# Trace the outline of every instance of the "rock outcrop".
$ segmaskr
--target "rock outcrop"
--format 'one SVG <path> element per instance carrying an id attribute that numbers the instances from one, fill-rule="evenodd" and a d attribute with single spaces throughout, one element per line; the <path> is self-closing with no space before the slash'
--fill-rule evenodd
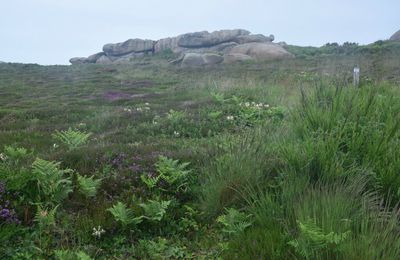
<path id="1" fill-rule="evenodd" d="M 170 50 L 174 52 L 176 52 L 176 50 L 178 47 L 178 42 L 180 38 L 180 36 L 176 36 L 178 37 L 171 37 L 158 40 L 155 44 L 154 49 L 155 53 L 158 53 L 166 50 Z"/>
<path id="2" fill-rule="evenodd" d="M 96 61 L 103 57 L 104 55 L 105 57 L 105 53 L 104 52 L 101 52 L 94 54 L 88 57 L 86 60 L 88 63 L 96 63 Z"/>
<path id="3" fill-rule="evenodd" d="M 98 58 L 95 62 L 95 63 L 100 64 L 110 64 L 114 62 L 108 57 L 109 56 L 103 55 L 102 56 Z"/>
<path id="4" fill-rule="evenodd" d="M 210 53 L 200 54 L 202 53 L 186 53 L 183 58 L 182 61 L 181 66 L 184 67 L 196 67 L 209 65 L 213 65 L 221 63 L 224 59 L 221 55 Z"/>
<path id="5" fill-rule="evenodd" d="M 268 37 L 261 34 L 257 34 L 255 35 L 246 35 L 238 36 L 235 40 L 238 44 L 242 44 L 254 42 L 273 42 L 274 40 L 274 35 L 271 35 Z"/>
<path id="6" fill-rule="evenodd" d="M 182 58 L 174 61 L 174 64 L 180 62 L 183 67 L 203 66 L 223 63 L 230 63 L 253 60 L 260 60 L 264 61 L 278 59 L 284 59 L 293 57 L 294 56 L 277 44 L 271 43 L 275 40 L 273 35 L 267 36 L 260 34 L 251 34 L 249 31 L 241 29 L 236 29 L 232 30 L 222 30 L 209 33 L 206 31 L 184 34 L 174 37 L 161 39 L 157 41 L 137 39 L 130 39 L 122 43 L 108 44 L 104 45 L 103 51 L 92 55 L 86 58 L 80 57 L 70 59 L 71 64 L 80 64 L 95 63 L 100 64 L 123 63 L 128 63 L 140 57 L 161 53 L 165 51 L 171 51 Z"/>
<path id="7" fill-rule="evenodd" d="M 82 57 L 73 57 L 75 58 L 71 58 L 69 61 L 70 63 L 74 65 L 78 64 L 82 64 L 89 63 L 88 60 L 88 58 Z"/>
<path id="8" fill-rule="evenodd" d="M 391 36 L 390 40 L 393 41 L 400 41 L 400 30 L 398 31 L 394 34 Z"/>
<path id="9" fill-rule="evenodd" d="M 249 43 L 239 45 L 231 49 L 230 54 L 240 54 L 247 55 L 254 59 L 258 61 L 267 61 L 283 59 L 289 59 L 294 57 L 294 55 L 285 50 L 281 45 L 272 43 L 262 43 L 255 42 Z"/>
<path id="10" fill-rule="evenodd" d="M 217 45 L 228 42 L 234 42 L 237 37 L 249 35 L 250 33 L 249 31 L 241 29 L 234 30 L 223 30 L 217 31 L 210 33 L 206 31 L 185 34 L 180 37 L 178 41 L 178 46 L 188 48 L 196 48 L 209 47 Z"/>
<path id="11" fill-rule="evenodd" d="M 107 54 L 109 56 L 118 56 L 127 54 L 132 53 L 153 52 L 154 48 L 154 41 L 150 40 L 134 39 L 130 39 L 126 41 L 121 43 L 112 44 L 108 44 L 104 45 L 103 50 L 103 52 Z"/>
<path id="12" fill-rule="evenodd" d="M 245 54 L 237 53 L 232 53 L 224 55 L 224 63 L 230 64 L 239 62 L 254 61 L 254 59 L 250 56 Z"/>

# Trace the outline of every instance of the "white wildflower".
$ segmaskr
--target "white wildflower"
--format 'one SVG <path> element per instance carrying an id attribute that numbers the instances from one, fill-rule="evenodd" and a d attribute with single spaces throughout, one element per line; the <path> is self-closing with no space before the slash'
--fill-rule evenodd
<path id="1" fill-rule="evenodd" d="M 7 158 L 7 156 L 5 154 L 1 153 L 0 154 L 0 159 L 1 161 L 5 161 Z"/>
<path id="2" fill-rule="evenodd" d="M 156 117 L 155 115 L 152 121 L 153 125 L 157 125 L 159 120 L 160 120 L 160 116 L 156 115 Z"/>
<path id="3" fill-rule="evenodd" d="M 145 110 L 150 110 L 150 107 L 145 107 Z"/>
<path id="4" fill-rule="evenodd" d="M 101 239 L 102 234 L 106 233 L 104 232 L 106 231 L 102 228 L 100 227 L 102 226 L 98 226 L 97 230 L 94 226 L 92 235 L 99 239 L 100 237 Z"/>
<path id="5" fill-rule="evenodd" d="M 226 117 L 226 119 L 230 121 L 234 120 L 234 116 L 230 116 L 232 115 Z"/>
<path id="6" fill-rule="evenodd" d="M 139 107 L 135 109 L 140 112 L 144 110 L 140 107 Z"/>
<path id="7" fill-rule="evenodd" d="M 146 101 L 145 106 L 149 106 L 150 104 L 147 102 Z"/>
<path id="8" fill-rule="evenodd" d="M 174 135 L 175 137 L 179 137 L 180 135 L 180 133 L 176 131 L 174 131 Z"/>
<path id="9" fill-rule="evenodd" d="M 87 124 L 82 122 L 77 125 L 80 127 L 85 127 L 86 125 Z"/>
<path id="10" fill-rule="evenodd" d="M 265 104 L 264 106 L 265 108 L 269 108 L 271 106 L 269 104 Z"/>
<path id="11" fill-rule="evenodd" d="M 55 149 L 59 147 L 58 144 L 54 143 L 53 146 L 54 150 Z"/>
<path id="12" fill-rule="evenodd" d="M 249 102 L 245 102 L 245 106 L 248 107 L 250 106 L 250 103 Z"/>

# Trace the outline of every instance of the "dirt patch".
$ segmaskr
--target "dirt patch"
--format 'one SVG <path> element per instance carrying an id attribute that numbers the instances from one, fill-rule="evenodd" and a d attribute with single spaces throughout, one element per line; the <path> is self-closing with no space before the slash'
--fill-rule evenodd
<path id="1" fill-rule="evenodd" d="M 137 99 L 146 98 L 150 98 L 155 97 L 160 95 L 160 93 L 146 93 L 134 94 L 126 93 L 118 91 L 108 91 L 103 94 L 103 98 L 109 101 L 124 100 Z"/>
<path id="2" fill-rule="evenodd" d="M 198 104 L 197 102 L 192 100 L 187 100 L 189 101 L 183 101 L 181 104 L 181 106 L 185 108 L 189 108 L 197 106 Z"/>
<path id="3" fill-rule="evenodd" d="M 124 99 L 131 99 L 132 95 L 132 94 L 125 93 L 116 91 L 107 91 L 107 92 L 103 94 L 103 98 L 109 101 L 112 101 Z"/>
<path id="4" fill-rule="evenodd" d="M 142 81 L 136 80 L 122 80 L 121 83 L 121 85 L 125 86 L 136 87 L 151 87 L 155 85 L 153 81 L 147 80 L 140 80 Z"/>
<path id="5" fill-rule="evenodd" d="M 110 68 L 100 68 L 95 71 L 99 74 L 106 72 L 109 73 L 116 73 L 117 71 L 116 69 Z"/>

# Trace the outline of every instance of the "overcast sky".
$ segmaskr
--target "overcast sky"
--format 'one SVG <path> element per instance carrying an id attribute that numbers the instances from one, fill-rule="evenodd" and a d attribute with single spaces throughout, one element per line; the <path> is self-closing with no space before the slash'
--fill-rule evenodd
<path id="1" fill-rule="evenodd" d="M 86 56 L 101 51 L 103 44 L 119 42 L 132 38 L 146 38 L 155 40 L 188 32 L 240 28 L 247 29 L 253 33 L 274 34 L 276 40 L 303 46 L 320 46 L 328 42 L 343 42 L 348 41 L 368 44 L 380 39 L 387 39 L 396 31 L 400 29 L 400 0 L 231 0 L 112 0 L 2 0 L 0 7 L 0 61 L 47 64 L 68 64 L 69 57 Z"/>

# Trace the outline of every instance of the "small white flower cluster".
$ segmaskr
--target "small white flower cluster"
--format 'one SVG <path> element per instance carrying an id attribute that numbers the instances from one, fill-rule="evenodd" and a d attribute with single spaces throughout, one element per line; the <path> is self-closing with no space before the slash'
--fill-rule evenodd
<path id="1" fill-rule="evenodd" d="M 5 154 L 1 153 L 0 154 L 0 160 L 3 161 L 7 160 L 7 156 Z"/>
<path id="2" fill-rule="evenodd" d="M 93 231 L 92 235 L 97 238 L 99 239 L 105 232 L 106 231 L 102 228 L 100 227 L 102 226 L 98 226 L 96 230 L 95 226 L 93 229 Z"/>
<path id="3" fill-rule="evenodd" d="M 78 127 L 85 127 L 86 125 L 87 124 L 82 122 L 78 124 Z"/>
<path id="4" fill-rule="evenodd" d="M 234 116 L 230 115 L 225 118 L 229 121 L 233 121 L 235 119 Z"/>
<path id="5" fill-rule="evenodd" d="M 160 119 L 161 119 L 159 115 L 156 115 L 156 117 L 155 115 L 153 119 L 152 122 L 153 125 L 157 125 Z"/>
<path id="6" fill-rule="evenodd" d="M 122 110 L 125 112 L 132 113 L 134 111 L 140 112 L 152 110 L 151 109 L 149 106 L 150 104 L 146 102 L 143 107 L 131 108 L 127 107 Z"/>
<path id="7" fill-rule="evenodd" d="M 135 110 L 138 112 L 148 111 L 151 110 L 150 105 L 147 101 L 144 105 L 145 106 L 137 107 Z M 133 111 L 131 110 L 127 111 L 129 112 Z"/>
<path id="8" fill-rule="evenodd" d="M 254 102 L 247 102 L 243 103 L 240 103 L 240 106 L 248 107 L 252 107 L 260 109 L 267 108 L 271 107 L 269 105 L 269 104 L 258 103 Z"/>
<path id="9" fill-rule="evenodd" d="M 60 146 L 58 144 L 54 143 L 53 146 L 54 149 L 56 149 Z"/>
<path id="10" fill-rule="evenodd" d="M 180 133 L 178 131 L 174 131 L 174 136 L 176 137 L 180 137 Z"/>

